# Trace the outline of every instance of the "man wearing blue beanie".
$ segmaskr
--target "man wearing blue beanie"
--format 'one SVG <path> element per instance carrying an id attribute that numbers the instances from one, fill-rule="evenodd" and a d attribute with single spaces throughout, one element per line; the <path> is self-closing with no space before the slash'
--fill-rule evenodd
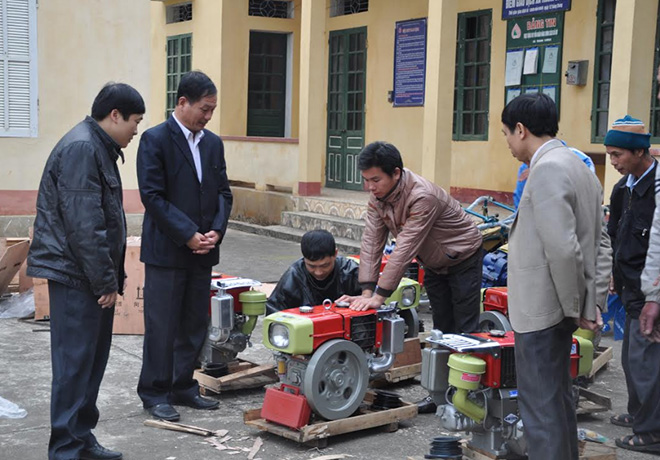
<path id="1" fill-rule="evenodd" d="M 645 338 L 640 331 L 639 316 L 645 302 L 645 296 L 641 288 L 641 277 L 649 244 L 649 239 L 655 207 L 654 180 L 657 163 L 649 152 L 651 134 L 647 132 L 642 121 L 627 115 L 623 118 L 615 121 L 606 135 L 604 143 L 612 165 L 624 177 L 614 186 L 610 200 L 610 216 L 608 228 L 613 250 L 613 265 L 611 291 L 619 294 L 626 311 L 626 321 L 622 351 L 622 365 L 625 374 L 628 393 L 627 413 L 611 416 L 611 424 L 633 428 L 633 434 L 615 441 L 618 446 L 625 449 L 660 453 L 660 403 L 657 399 L 656 387 L 660 384 L 660 347 Z"/>

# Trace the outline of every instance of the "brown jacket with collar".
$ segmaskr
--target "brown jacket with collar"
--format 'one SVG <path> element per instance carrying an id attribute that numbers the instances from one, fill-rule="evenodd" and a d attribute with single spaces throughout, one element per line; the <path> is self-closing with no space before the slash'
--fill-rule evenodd
<path id="1" fill-rule="evenodd" d="M 401 178 L 391 193 L 381 200 L 371 195 L 369 202 L 365 228 L 361 244 L 359 279 L 363 289 L 374 289 L 377 284 L 376 293 L 388 297 L 395 290 L 412 259 L 416 257 L 425 268 L 441 273 L 471 256 L 482 244 L 482 237 L 475 224 L 460 206 L 459 202 L 451 197 L 445 190 L 404 167 Z M 388 231 L 396 238 L 396 246 L 383 272 L 379 275 L 382 253 L 388 237 Z"/>

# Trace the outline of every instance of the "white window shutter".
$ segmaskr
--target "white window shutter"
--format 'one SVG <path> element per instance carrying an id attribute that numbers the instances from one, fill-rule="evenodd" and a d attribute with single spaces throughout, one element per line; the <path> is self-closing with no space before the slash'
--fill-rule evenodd
<path id="1" fill-rule="evenodd" d="M 37 99 L 36 42 L 36 0 L 0 0 L 0 136 L 17 137 L 37 137 Z"/>

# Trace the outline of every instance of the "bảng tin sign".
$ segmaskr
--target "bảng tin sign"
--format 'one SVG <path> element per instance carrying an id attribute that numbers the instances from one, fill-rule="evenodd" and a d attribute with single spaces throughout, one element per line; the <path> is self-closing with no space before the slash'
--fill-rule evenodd
<path id="1" fill-rule="evenodd" d="M 503 0 L 502 15 L 502 19 L 504 20 L 516 17 L 539 14 L 549 13 L 563 11 L 571 9 L 571 0 Z"/>

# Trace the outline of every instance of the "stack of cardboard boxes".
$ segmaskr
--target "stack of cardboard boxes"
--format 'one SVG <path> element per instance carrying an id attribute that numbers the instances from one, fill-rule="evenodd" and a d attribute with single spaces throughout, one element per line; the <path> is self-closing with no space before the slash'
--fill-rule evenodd
<path id="1" fill-rule="evenodd" d="M 143 312 L 144 302 L 143 298 L 144 282 L 144 265 L 140 260 L 140 237 L 128 237 L 125 266 L 127 277 L 124 296 L 118 298 L 115 308 L 115 313 L 113 329 L 113 334 L 133 334 L 140 335 L 144 334 L 144 321 Z M 35 320 L 49 319 L 49 304 L 47 280 L 34 278 Z"/>

